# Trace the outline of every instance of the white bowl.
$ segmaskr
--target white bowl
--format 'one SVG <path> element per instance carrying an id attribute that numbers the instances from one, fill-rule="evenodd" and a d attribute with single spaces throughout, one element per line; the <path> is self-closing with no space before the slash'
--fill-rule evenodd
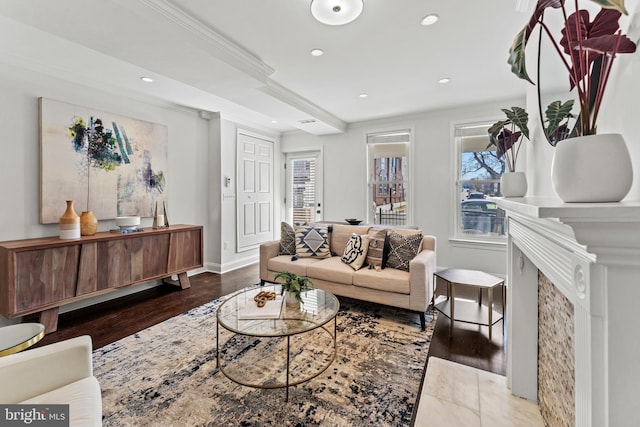
<path id="1" fill-rule="evenodd" d="M 117 226 L 122 229 L 129 229 L 138 227 L 140 224 L 140 216 L 122 216 L 120 217 L 116 217 L 115 221 Z"/>

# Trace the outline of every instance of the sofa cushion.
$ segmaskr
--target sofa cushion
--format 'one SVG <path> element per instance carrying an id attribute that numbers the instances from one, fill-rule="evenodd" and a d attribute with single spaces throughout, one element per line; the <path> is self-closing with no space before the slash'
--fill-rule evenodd
<path id="1" fill-rule="evenodd" d="M 69 404 L 69 425 L 74 426 L 102 426 L 102 407 L 101 392 L 99 384 L 96 378 L 92 376 L 74 382 L 65 386 L 31 398 L 20 403 L 23 404 Z"/>
<path id="2" fill-rule="evenodd" d="M 368 226 L 356 226 L 340 224 L 334 224 L 332 229 L 330 246 L 333 253 L 338 254 L 342 254 L 346 245 L 352 234 L 356 234 L 360 235 L 367 234 L 370 227 Z"/>
<path id="3" fill-rule="evenodd" d="M 385 267 L 393 268 L 402 270 L 409 271 L 409 262 L 420 252 L 423 236 L 421 232 L 403 235 L 392 230 L 387 234 L 387 238 L 384 245 L 388 245 L 387 260 Z"/>
<path id="4" fill-rule="evenodd" d="M 323 259 L 307 267 L 307 277 L 314 279 L 321 279 L 326 281 L 330 281 L 348 285 L 352 285 L 352 275 L 354 274 L 354 270 L 342 261 L 340 257 L 332 257 L 327 259 Z"/>
<path id="5" fill-rule="evenodd" d="M 366 262 L 369 266 L 376 267 L 382 267 L 383 256 L 385 239 L 387 234 L 387 229 L 373 228 L 369 230 L 369 247 L 367 253 Z"/>
<path id="6" fill-rule="evenodd" d="M 355 270 L 361 269 L 366 259 L 369 242 L 369 238 L 368 234 L 362 235 L 353 234 L 345 246 L 341 260 Z"/>
<path id="7" fill-rule="evenodd" d="M 320 258 L 326 258 L 331 256 L 328 235 L 328 227 L 323 225 L 309 226 L 296 226 L 295 229 L 296 256 L 299 258 L 311 257 Z"/>
<path id="8" fill-rule="evenodd" d="M 303 276 L 307 276 L 307 267 L 321 260 L 317 258 L 300 258 L 294 261 L 290 255 L 281 255 L 276 257 L 269 259 L 267 263 L 267 268 L 269 271 L 280 272 L 288 272 L 297 274 Z M 273 278 L 269 279 L 273 281 Z"/>
<path id="9" fill-rule="evenodd" d="M 278 255 L 296 255 L 295 232 L 292 226 L 285 222 L 281 222 L 281 234 L 279 250 Z"/>
<path id="10" fill-rule="evenodd" d="M 361 269 L 353 273 L 353 285 L 361 287 L 404 294 L 410 294 L 409 272 L 392 268 L 387 268 L 382 270 L 368 269 Z"/>

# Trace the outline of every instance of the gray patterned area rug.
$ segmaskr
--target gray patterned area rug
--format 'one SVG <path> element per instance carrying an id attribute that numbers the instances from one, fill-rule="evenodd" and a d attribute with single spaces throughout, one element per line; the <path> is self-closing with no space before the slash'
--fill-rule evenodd
<path id="1" fill-rule="evenodd" d="M 421 331 L 417 314 L 393 308 L 340 298 L 341 307 L 337 317 L 337 355 L 329 368 L 314 379 L 289 389 L 289 401 L 285 402 L 285 389 L 257 389 L 236 384 L 224 376 L 216 366 L 216 308 L 224 301 L 223 297 L 94 351 L 94 374 L 98 378 L 103 394 L 103 426 L 112 426 L 404 426 L 410 424 L 435 323 L 433 315 L 427 313 L 427 331 Z M 274 356 L 282 343 L 259 343 L 254 340 L 247 344 L 260 358 L 246 365 L 262 371 L 267 364 L 282 366 L 284 355 Z"/>

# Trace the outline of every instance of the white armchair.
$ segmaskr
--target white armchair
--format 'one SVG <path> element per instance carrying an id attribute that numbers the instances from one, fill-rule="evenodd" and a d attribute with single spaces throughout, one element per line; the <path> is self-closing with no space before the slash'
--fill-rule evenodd
<path id="1" fill-rule="evenodd" d="M 102 426 L 102 403 L 99 383 L 93 375 L 92 358 L 92 342 L 90 336 L 86 335 L 0 358 L 0 404 L 69 404 L 70 426 Z"/>

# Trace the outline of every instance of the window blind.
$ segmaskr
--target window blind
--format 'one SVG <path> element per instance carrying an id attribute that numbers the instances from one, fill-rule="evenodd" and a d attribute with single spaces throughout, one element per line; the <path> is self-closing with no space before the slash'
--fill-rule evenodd
<path id="1" fill-rule="evenodd" d="M 287 166 L 288 194 L 287 196 L 291 203 L 293 214 L 293 224 L 312 222 L 315 219 L 314 210 L 316 206 L 316 159 L 312 157 L 299 157 L 297 158 L 291 158 Z"/>

